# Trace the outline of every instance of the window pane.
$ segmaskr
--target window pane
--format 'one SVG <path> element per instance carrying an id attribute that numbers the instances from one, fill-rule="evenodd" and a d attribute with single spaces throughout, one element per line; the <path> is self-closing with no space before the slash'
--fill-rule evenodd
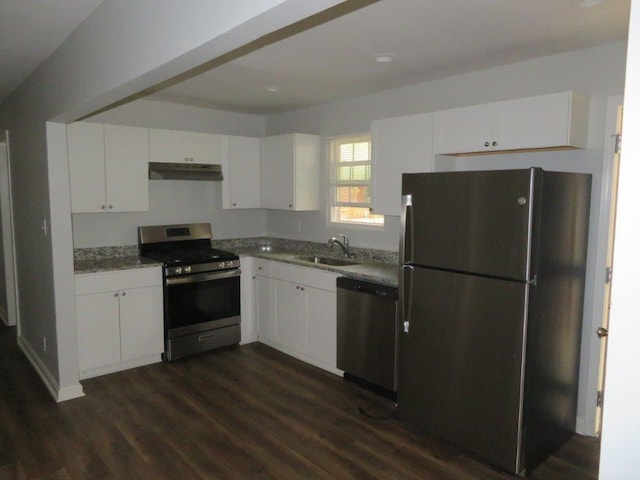
<path id="1" fill-rule="evenodd" d="M 354 144 L 354 157 L 356 161 L 370 161 L 370 142 L 359 142 Z"/>
<path id="2" fill-rule="evenodd" d="M 346 186 L 344 187 L 336 187 L 336 201 L 343 203 L 352 203 L 367 204 L 371 202 L 370 191 L 370 186 Z"/>
<path id="3" fill-rule="evenodd" d="M 382 225 L 384 222 L 384 216 L 371 214 L 369 208 L 359 207 L 334 207 L 334 215 L 335 221 L 350 223 L 371 224 L 378 224 Z"/>
<path id="4" fill-rule="evenodd" d="M 366 164 L 364 165 L 360 164 L 356 165 L 342 165 L 340 164 L 336 166 L 336 178 L 337 182 L 368 181 L 371 179 L 371 166 Z"/>
<path id="5" fill-rule="evenodd" d="M 339 161 L 342 162 L 349 162 L 353 161 L 354 157 L 354 153 L 353 144 L 351 143 L 344 143 L 340 145 Z"/>

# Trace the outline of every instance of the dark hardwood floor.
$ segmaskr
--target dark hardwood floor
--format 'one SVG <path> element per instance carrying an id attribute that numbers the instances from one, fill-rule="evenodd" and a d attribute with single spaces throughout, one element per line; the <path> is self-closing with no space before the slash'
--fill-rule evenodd
<path id="1" fill-rule="evenodd" d="M 83 381 L 86 397 L 56 404 L 15 344 L 15 329 L 0 326 L 0 479 L 374 479 L 485 480 L 514 479 L 511 475 L 494 470 L 392 418 L 374 419 L 357 412 L 358 407 L 375 416 L 393 416 L 394 404 L 347 381 L 300 362 L 260 344 L 218 350 L 172 363 L 163 363 Z M 577 435 L 529 475 L 531 479 L 562 480 L 597 479 L 598 440 Z"/>

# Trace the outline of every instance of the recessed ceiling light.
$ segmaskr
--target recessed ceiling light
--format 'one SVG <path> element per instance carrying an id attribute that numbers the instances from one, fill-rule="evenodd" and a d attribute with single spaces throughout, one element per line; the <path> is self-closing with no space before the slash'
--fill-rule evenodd
<path id="1" fill-rule="evenodd" d="M 383 53 L 385 54 L 380 54 L 373 56 L 374 60 L 378 63 L 388 63 L 392 61 L 396 55 L 388 53 Z"/>
<path id="2" fill-rule="evenodd" d="M 607 1 L 605 0 L 577 0 L 576 4 L 577 4 L 578 7 L 583 8 L 588 8 L 598 6 L 603 4 Z"/>
<path id="3" fill-rule="evenodd" d="M 264 88 L 266 89 L 265 90 L 269 92 L 276 93 L 281 91 L 281 88 L 278 86 L 268 86 Z"/>

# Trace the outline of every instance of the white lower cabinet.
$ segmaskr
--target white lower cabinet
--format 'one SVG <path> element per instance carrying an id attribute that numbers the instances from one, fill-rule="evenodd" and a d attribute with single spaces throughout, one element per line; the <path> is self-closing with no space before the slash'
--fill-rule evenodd
<path id="1" fill-rule="evenodd" d="M 86 378 L 159 361 L 164 350 L 162 273 L 160 268 L 146 268 L 123 271 L 76 275 L 76 308 L 78 347 L 78 365 L 80 378 Z"/>
<path id="2" fill-rule="evenodd" d="M 273 308 L 274 312 L 273 316 L 274 320 L 274 341 L 284 346 L 295 350 L 304 351 L 304 346 L 306 322 L 306 308 L 305 301 L 309 292 L 305 293 L 305 287 L 298 284 L 278 279 L 272 279 Z"/>
<path id="3" fill-rule="evenodd" d="M 336 365 L 336 356 L 337 344 L 336 291 L 335 282 L 338 274 L 317 269 L 293 266 L 279 262 L 272 262 L 257 259 L 254 271 L 253 295 L 258 326 L 258 340 L 306 362 L 336 374 L 341 374 Z"/>

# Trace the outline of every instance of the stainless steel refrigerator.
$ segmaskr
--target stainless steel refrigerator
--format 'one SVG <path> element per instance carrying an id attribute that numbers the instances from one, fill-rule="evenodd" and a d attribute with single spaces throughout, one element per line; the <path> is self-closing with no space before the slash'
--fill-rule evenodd
<path id="1" fill-rule="evenodd" d="M 521 475 L 533 468 L 575 432 L 581 328 L 582 323 L 591 175 L 544 171 L 533 168 L 516 170 L 403 174 L 402 181 L 403 206 L 401 242 L 400 325 L 397 403 L 399 415 L 427 433 L 453 443 L 490 464 Z"/>

